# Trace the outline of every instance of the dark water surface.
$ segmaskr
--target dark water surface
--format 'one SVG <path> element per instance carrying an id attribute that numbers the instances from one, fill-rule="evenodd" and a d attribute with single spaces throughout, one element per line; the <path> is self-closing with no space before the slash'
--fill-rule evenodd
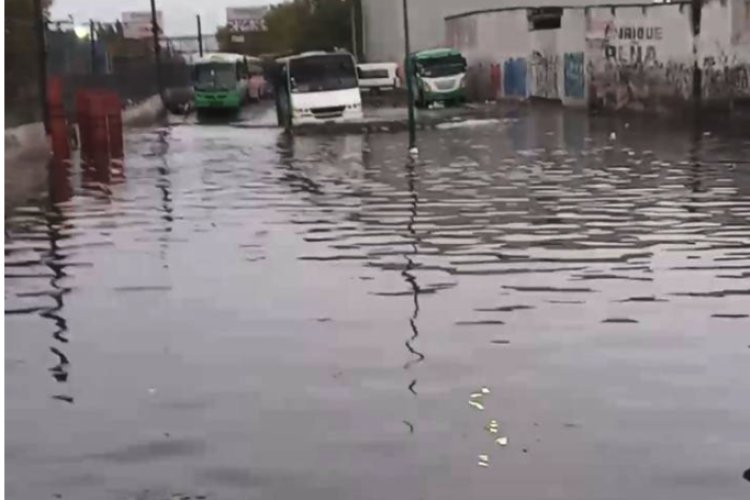
<path id="1" fill-rule="evenodd" d="M 420 133 L 421 159 L 405 162 L 405 135 L 383 134 L 285 138 L 273 129 L 187 125 L 135 133 L 128 138 L 125 178 L 93 176 L 53 179 L 52 200 L 21 206 L 6 221 L 6 493 L 10 499 L 294 499 L 738 499 L 750 497 L 750 484 L 742 478 L 750 458 L 750 139 L 657 129 L 620 123 L 613 141 L 610 127 L 577 114 L 536 112 L 513 118 Z"/>

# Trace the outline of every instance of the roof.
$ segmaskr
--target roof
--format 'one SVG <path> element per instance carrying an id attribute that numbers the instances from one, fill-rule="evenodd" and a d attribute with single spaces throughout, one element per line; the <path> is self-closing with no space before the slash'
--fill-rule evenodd
<path id="1" fill-rule="evenodd" d="M 217 63 L 235 63 L 247 59 L 247 57 L 240 54 L 232 53 L 228 53 L 217 52 L 205 54 L 201 57 L 197 57 L 192 64 Z"/>
<path id="2" fill-rule="evenodd" d="M 634 8 L 668 7 L 674 5 L 684 5 L 691 4 L 691 0 L 652 0 L 651 2 L 645 1 L 629 3 L 614 3 L 608 2 L 573 5 L 556 4 L 538 8 L 556 8 L 564 10 L 614 9 Z M 511 6 L 490 8 L 473 10 L 449 15 L 443 18 L 447 21 L 491 13 L 520 10 L 534 10 L 528 5 L 519 5 L 517 6 Z"/>
<path id="3" fill-rule="evenodd" d="M 351 56 L 350 52 L 344 51 L 333 51 L 329 52 L 323 51 L 310 51 L 283 57 L 276 59 L 276 62 L 284 63 L 290 60 L 297 59 L 301 59 L 309 57 L 317 56 L 334 55 L 342 55 L 342 54 Z"/>
<path id="4" fill-rule="evenodd" d="M 425 59 L 440 58 L 452 55 L 461 55 L 460 51 L 452 48 L 434 48 L 420 51 L 412 54 L 415 59 Z"/>
<path id="5" fill-rule="evenodd" d="M 357 65 L 359 68 L 367 70 L 368 69 L 390 69 L 397 68 L 398 64 L 394 62 L 379 62 L 375 63 L 361 63 Z"/>

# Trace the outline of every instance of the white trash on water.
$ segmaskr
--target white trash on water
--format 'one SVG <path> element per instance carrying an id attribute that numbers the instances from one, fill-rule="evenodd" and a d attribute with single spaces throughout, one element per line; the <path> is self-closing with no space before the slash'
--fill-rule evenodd
<path id="1" fill-rule="evenodd" d="M 500 119 L 467 119 L 467 120 L 445 123 L 441 123 L 436 126 L 436 128 L 441 130 L 461 128 L 470 128 L 474 127 L 491 125 L 495 125 L 500 123 Z"/>

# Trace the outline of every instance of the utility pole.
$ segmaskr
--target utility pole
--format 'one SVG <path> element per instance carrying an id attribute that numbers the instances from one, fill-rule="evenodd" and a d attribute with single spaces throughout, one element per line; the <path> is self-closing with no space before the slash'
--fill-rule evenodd
<path id="1" fill-rule="evenodd" d="M 410 46 L 408 8 L 408 0 L 403 0 L 404 39 L 405 41 L 405 61 L 404 66 L 405 80 L 407 88 L 408 110 L 409 148 L 410 152 L 416 150 L 416 134 L 414 102 L 414 90 L 412 85 L 413 75 L 413 67 Z"/>
<path id="2" fill-rule="evenodd" d="M 34 27 L 37 50 L 37 54 L 38 88 L 39 95 L 45 132 L 49 133 L 49 112 L 47 98 L 47 59 L 45 35 L 46 25 L 41 0 L 33 0 L 34 16 Z"/>
<path id="3" fill-rule="evenodd" d="M 163 97 L 162 75 L 161 60 L 161 55 L 159 37 L 159 28 L 157 21 L 157 16 L 155 4 L 155 0 L 150 0 L 152 26 L 152 30 L 154 49 L 156 68 L 157 86 L 159 95 Z"/>
<path id="4" fill-rule="evenodd" d="M 350 15 L 351 35 L 352 39 L 351 41 L 353 54 L 357 60 L 359 60 L 358 49 L 357 37 L 356 8 L 356 0 L 350 0 Z"/>
<path id="5" fill-rule="evenodd" d="M 202 58 L 203 54 L 203 47 L 202 34 L 201 19 L 200 14 L 196 15 L 197 27 L 198 40 L 199 54 Z"/>
<path id="6" fill-rule="evenodd" d="M 90 19 L 89 26 L 90 50 L 91 66 L 90 68 L 91 74 L 96 74 L 96 53 L 95 40 L 94 21 Z"/>

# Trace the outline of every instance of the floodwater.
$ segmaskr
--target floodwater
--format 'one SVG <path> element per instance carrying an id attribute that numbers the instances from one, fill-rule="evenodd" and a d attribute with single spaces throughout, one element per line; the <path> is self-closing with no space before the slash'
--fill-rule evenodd
<path id="1" fill-rule="evenodd" d="M 665 129 L 548 110 L 527 111 L 419 132 L 420 159 L 406 160 L 405 133 L 290 137 L 274 129 L 188 123 L 130 134 L 123 175 L 81 175 L 52 178 L 49 197 L 16 209 L 6 220 L 6 494 L 13 499 L 437 499 L 741 499 L 750 496 L 750 484 L 742 477 L 750 465 L 750 140 L 746 137 Z"/>

